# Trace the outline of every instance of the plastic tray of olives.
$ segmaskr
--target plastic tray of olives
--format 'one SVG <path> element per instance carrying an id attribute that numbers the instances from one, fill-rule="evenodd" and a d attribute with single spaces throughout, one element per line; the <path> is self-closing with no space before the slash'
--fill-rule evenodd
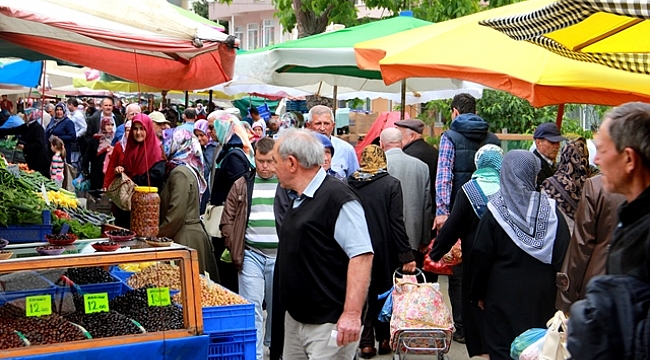
<path id="1" fill-rule="evenodd" d="M 132 240 L 136 235 L 136 233 L 130 230 L 124 229 L 118 229 L 114 230 L 106 231 L 105 234 L 111 241 L 116 242 L 124 242 Z"/>

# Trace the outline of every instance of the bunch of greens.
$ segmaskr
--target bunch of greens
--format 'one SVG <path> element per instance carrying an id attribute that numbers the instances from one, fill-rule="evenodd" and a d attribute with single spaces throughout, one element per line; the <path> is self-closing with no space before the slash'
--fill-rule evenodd
<path id="1" fill-rule="evenodd" d="M 101 228 L 91 223 L 86 223 L 82 225 L 78 220 L 70 220 L 63 218 L 58 218 L 54 215 L 52 218 L 53 221 L 52 230 L 53 233 L 58 234 L 61 230 L 64 224 L 68 224 L 70 227 L 69 233 L 73 233 L 80 239 L 95 239 L 101 237 Z"/>
<path id="2" fill-rule="evenodd" d="M 0 198 L 0 226 L 19 225 L 42 224 L 42 211 L 44 210 L 45 204 L 26 184 L 4 169 L 0 168 Z"/>

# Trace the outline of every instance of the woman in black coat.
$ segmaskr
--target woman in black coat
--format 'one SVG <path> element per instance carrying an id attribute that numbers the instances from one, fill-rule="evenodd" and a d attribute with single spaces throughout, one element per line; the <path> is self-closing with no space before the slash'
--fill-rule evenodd
<path id="1" fill-rule="evenodd" d="M 362 167 L 348 178 L 348 184 L 359 196 L 362 202 L 374 251 L 373 265 L 368 296 L 368 312 L 366 316 L 360 342 L 361 357 L 366 358 L 372 357 L 376 354 L 375 343 L 375 334 L 380 346 L 378 353 L 382 354 L 390 352 L 389 337 L 389 323 L 380 322 L 377 318 L 384 301 L 377 300 L 377 296 L 389 290 L 393 284 L 393 272 L 401 265 L 402 270 L 409 273 L 415 271 L 415 259 L 409 243 L 405 228 L 403 214 L 403 202 L 400 181 L 387 173 L 386 166 L 386 156 L 382 149 L 376 145 L 370 145 L 363 149 L 360 166 Z"/>
<path id="2" fill-rule="evenodd" d="M 500 190 L 500 181 L 499 177 L 503 155 L 503 150 L 496 145 L 488 144 L 480 148 L 475 155 L 476 170 L 472 175 L 471 180 L 464 184 L 455 201 L 453 209 L 448 219 L 440 230 L 429 255 L 433 261 L 438 261 L 448 252 L 460 238 L 464 264 L 469 262 L 479 221 L 487 209 L 487 203 Z M 469 301 L 469 280 L 461 283 L 461 299 L 463 319 L 463 327 L 467 350 L 469 357 L 479 356 L 487 354 L 483 329 L 483 311 Z M 463 279 L 469 279 L 470 266 L 463 266 L 462 271 Z"/>

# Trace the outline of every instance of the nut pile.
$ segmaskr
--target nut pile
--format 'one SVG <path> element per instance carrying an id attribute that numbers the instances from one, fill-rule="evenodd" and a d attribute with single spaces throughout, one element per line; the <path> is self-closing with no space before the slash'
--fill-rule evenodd
<path id="1" fill-rule="evenodd" d="M 30 342 L 33 345 L 51 344 L 70 341 L 86 339 L 81 330 L 61 317 L 54 314 L 37 318 L 33 317 L 28 318 L 24 316 L 24 310 L 9 304 L 5 304 L 0 309 L 0 331 L 11 331 L 16 330 L 21 332 Z"/>
<path id="2" fill-rule="evenodd" d="M 173 265 L 160 263 L 155 265 L 147 267 L 141 271 L 133 275 L 127 280 L 127 284 L 132 288 L 136 289 L 151 285 L 158 287 L 169 287 L 170 289 L 181 290 L 181 284 L 180 267 Z"/>
<path id="3" fill-rule="evenodd" d="M 41 277 L 34 271 L 19 271 L 16 272 L 0 276 L 0 294 L 4 291 L 10 292 L 11 291 L 21 291 L 50 288 L 51 284 Z"/>
<path id="4" fill-rule="evenodd" d="M 228 290 L 220 285 L 205 279 L 204 277 L 200 277 L 201 291 L 201 301 L 202 307 L 221 306 L 227 305 L 244 304 L 249 303 L 243 297 Z M 182 300 L 181 293 L 173 295 L 172 300 L 182 305 Z"/>
<path id="5" fill-rule="evenodd" d="M 109 305 L 111 309 L 139 322 L 145 328 L 147 332 L 152 332 L 179 329 L 184 328 L 183 314 L 181 308 L 174 304 L 167 306 L 149 306 L 147 296 L 147 288 L 141 288 L 133 290 L 110 301 Z"/>
<path id="6" fill-rule="evenodd" d="M 103 312 L 88 314 L 76 313 L 65 316 L 67 320 L 83 327 L 90 333 L 93 338 L 100 338 L 133 334 L 138 334 L 142 332 L 140 328 L 130 319 L 123 315 L 114 311 Z"/>
<path id="7" fill-rule="evenodd" d="M 84 267 L 80 268 L 69 268 L 67 272 L 67 277 L 78 285 L 115 282 L 118 281 L 111 276 L 107 271 L 100 267 Z"/>

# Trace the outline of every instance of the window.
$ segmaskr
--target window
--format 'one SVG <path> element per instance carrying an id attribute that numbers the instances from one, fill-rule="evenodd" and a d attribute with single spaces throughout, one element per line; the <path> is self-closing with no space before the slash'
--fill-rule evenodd
<path id="1" fill-rule="evenodd" d="M 365 1 L 363 0 L 354 0 L 354 5 L 357 6 L 361 6 L 365 5 Z"/>
<path id="2" fill-rule="evenodd" d="M 273 24 L 273 20 L 264 20 L 263 23 L 263 41 L 262 45 L 263 47 L 271 45 L 275 43 L 275 25 Z"/>
<path id="3" fill-rule="evenodd" d="M 240 40 L 240 46 L 243 50 L 245 48 L 244 45 L 244 31 L 242 26 L 235 26 L 234 30 L 234 34 L 233 34 L 236 38 Z"/>
<path id="4" fill-rule="evenodd" d="M 259 47 L 259 25 L 256 23 L 250 23 L 248 24 L 247 25 L 247 50 L 253 50 Z"/>

